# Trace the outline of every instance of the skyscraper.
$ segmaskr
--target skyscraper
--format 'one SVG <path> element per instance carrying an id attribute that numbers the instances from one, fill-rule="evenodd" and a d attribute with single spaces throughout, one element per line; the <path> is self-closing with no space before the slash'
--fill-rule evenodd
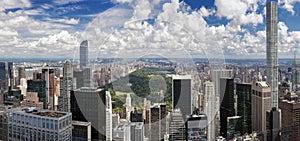
<path id="1" fill-rule="evenodd" d="M 220 106 L 221 101 L 222 101 L 220 89 L 220 78 L 229 77 L 227 78 L 232 77 L 233 77 L 233 70 L 227 69 L 213 69 L 211 72 L 211 80 L 214 84 L 215 95 L 216 103 L 215 107 L 219 108 Z M 215 119 L 216 117 L 215 125 L 216 123 L 216 133 L 218 133 L 218 129 L 221 127 L 219 127 L 220 125 L 219 121 L 220 117 L 220 113 L 218 109 L 217 112 Z M 218 134 L 215 135 L 218 136 Z"/>
<path id="2" fill-rule="evenodd" d="M 242 124 L 241 121 L 241 117 L 239 116 L 231 116 L 233 117 L 228 117 L 227 120 L 227 140 L 232 140 L 237 137 L 241 135 L 241 130 L 240 126 L 241 128 L 240 124 Z"/>
<path id="3" fill-rule="evenodd" d="M 267 3 L 267 10 L 266 21 L 266 38 L 267 52 L 266 57 L 267 55 L 267 80 L 271 87 L 272 91 L 272 107 L 278 108 L 278 24 L 278 6 L 277 2 L 273 1 L 271 1 Z"/>
<path id="4" fill-rule="evenodd" d="M 279 105 L 282 112 L 282 119 L 285 119 L 283 120 L 282 121 L 282 132 L 283 140 L 289 140 L 293 141 L 300 140 L 300 103 L 297 101 L 294 100 L 298 100 L 298 96 L 294 93 L 289 93 L 285 96 L 284 100 L 281 100 Z"/>
<path id="5" fill-rule="evenodd" d="M 87 67 L 88 63 L 88 41 L 86 40 L 84 41 L 82 41 L 80 45 L 80 67 L 81 69 L 85 67 Z"/>
<path id="6" fill-rule="evenodd" d="M 17 85 L 20 85 L 21 82 L 20 82 L 22 78 L 26 78 L 26 72 L 25 67 L 19 67 L 18 70 L 18 78 Z"/>
<path id="7" fill-rule="evenodd" d="M 45 109 L 47 104 L 46 103 L 46 81 L 41 79 L 37 79 L 35 80 L 28 80 L 27 83 L 28 87 L 27 88 L 27 92 L 36 92 L 38 93 L 39 101 L 42 102 L 43 102 L 43 106 Z"/>
<path id="8" fill-rule="evenodd" d="M 130 135 L 131 133 L 130 137 L 131 135 L 131 141 L 144 141 L 144 123 L 142 122 L 131 122 L 130 125 L 131 131 Z"/>
<path id="9" fill-rule="evenodd" d="M 0 90 L 5 91 L 10 91 L 12 89 L 13 83 L 13 63 L 11 62 L 0 62 Z"/>
<path id="10" fill-rule="evenodd" d="M 221 107 L 220 108 L 220 120 L 221 126 L 220 131 L 220 135 L 224 137 L 225 138 L 227 138 L 227 118 L 235 115 L 234 102 L 234 82 L 232 78 L 221 78 L 220 81 L 220 99 L 223 99 L 220 102 Z"/>
<path id="11" fill-rule="evenodd" d="M 92 128 L 91 132 L 92 140 L 106 140 L 106 135 L 105 137 L 106 131 L 106 95 L 104 90 L 88 87 L 82 87 L 82 88 L 71 91 L 71 104 L 72 120 L 88 122 L 91 122 Z"/>
<path id="12" fill-rule="evenodd" d="M 249 134 L 252 132 L 251 127 L 251 89 L 251 84 L 249 83 L 237 83 L 236 86 L 236 93 L 238 97 L 237 102 L 237 115 L 240 116 L 241 116 L 242 124 L 240 124 L 241 128 L 241 133 L 244 134 L 248 133 Z"/>
<path id="13" fill-rule="evenodd" d="M 208 81 L 204 83 L 204 113 L 206 113 L 207 117 L 207 125 L 208 123 L 207 132 L 207 140 L 215 140 L 217 135 L 216 134 L 216 123 L 217 109 L 220 107 L 216 107 L 216 99 L 217 99 L 215 94 L 214 83 Z"/>
<path id="14" fill-rule="evenodd" d="M 74 86 L 73 84 L 73 89 L 77 89 L 83 87 L 90 87 L 91 85 L 91 69 L 89 68 L 84 68 L 82 69 L 78 69 L 73 71 L 73 82 Z"/>
<path id="15" fill-rule="evenodd" d="M 272 101 L 272 109 L 267 113 L 270 113 L 269 117 L 270 117 L 268 122 L 270 123 L 269 126 L 270 133 L 269 140 L 274 140 L 272 141 L 278 140 L 280 139 L 281 117 L 281 111 L 278 107 L 278 54 L 278 5 L 276 1 L 271 1 L 267 3 L 266 10 L 266 31 L 267 59 L 267 80 L 271 87 L 272 93 L 271 91 Z"/>
<path id="16" fill-rule="evenodd" d="M 107 91 L 105 92 L 106 96 L 106 141 L 112 141 L 112 108 L 111 95 L 109 91 Z"/>
<path id="17" fill-rule="evenodd" d="M 62 88 L 60 93 L 59 100 L 58 110 L 68 112 L 70 112 L 70 106 L 71 108 L 70 99 L 70 93 L 73 88 L 73 80 L 72 82 L 73 76 L 73 71 L 71 62 L 68 60 L 67 59 L 64 63 L 63 72 L 63 77 L 61 82 L 62 82 L 61 86 Z"/>
<path id="18" fill-rule="evenodd" d="M 54 97 L 55 93 L 56 79 L 55 72 L 57 71 L 56 68 L 47 67 L 43 69 L 42 70 L 42 79 L 46 81 L 46 95 L 47 109 L 49 109 L 54 110 L 55 108 L 55 99 Z"/>
<path id="19" fill-rule="evenodd" d="M 260 140 L 266 140 L 267 123 L 266 122 L 267 120 L 266 115 L 267 111 L 270 111 L 272 106 L 271 92 L 271 88 L 267 82 L 263 81 L 257 81 L 259 82 L 255 82 L 252 86 L 251 107 L 251 112 L 252 118 L 251 116 L 252 122 L 251 120 L 252 126 L 252 131 L 255 131 L 259 133 L 260 136 L 261 134 L 262 139 Z"/>
<path id="20" fill-rule="evenodd" d="M 81 141 L 90 141 L 91 139 L 91 122 L 76 121 L 72 120 L 72 140 Z"/>
<path id="21" fill-rule="evenodd" d="M 186 117 L 187 116 L 192 114 L 192 96 L 191 92 L 192 90 L 191 85 L 192 87 L 191 80 L 191 76 L 189 75 L 174 75 L 172 78 L 172 103 L 173 109 L 180 109 L 180 110 L 182 113 L 184 120 Z"/>
<path id="22" fill-rule="evenodd" d="M 189 141 L 206 141 L 207 139 L 207 116 L 205 115 L 192 115 L 187 119 L 186 124 L 186 140 Z"/>
<path id="23" fill-rule="evenodd" d="M 126 117 L 127 121 L 130 121 L 131 105 L 131 98 L 130 94 L 127 94 L 126 101 Z"/>
<path id="24" fill-rule="evenodd" d="M 150 109 L 150 122 L 149 126 L 150 128 L 150 140 L 162 140 L 164 137 L 165 132 L 166 134 L 166 115 L 167 117 L 166 104 L 164 103 L 155 103 Z"/>
<path id="25" fill-rule="evenodd" d="M 185 132 L 186 134 L 185 127 L 185 122 L 182 116 L 181 110 L 179 109 L 173 109 L 171 116 L 170 127 L 169 126 L 170 130 L 169 140 L 172 141 L 181 141 L 186 140 L 186 137 Z"/>

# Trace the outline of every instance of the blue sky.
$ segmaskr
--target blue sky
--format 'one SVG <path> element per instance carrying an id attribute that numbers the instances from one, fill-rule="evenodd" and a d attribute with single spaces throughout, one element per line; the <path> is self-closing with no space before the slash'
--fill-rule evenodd
<path id="1" fill-rule="evenodd" d="M 80 42 L 85 39 L 90 41 L 92 56 L 100 56 L 113 57 L 108 55 L 118 52 L 118 48 L 124 49 L 129 56 L 133 56 L 150 48 L 155 54 L 156 50 L 165 49 L 166 53 L 174 50 L 178 51 L 177 55 L 188 52 L 187 54 L 200 57 L 215 56 L 216 50 L 219 55 L 227 57 L 250 58 L 260 58 L 265 56 L 265 42 L 264 38 L 265 21 L 264 14 L 265 0 L 232 0 L 232 1 L 220 0 L 118 0 L 16 0 L 6 1 L 0 2 L 1 19 L 0 26 L 0 41 L 6 41 L 6 44 L 0 42 L 0 54 L 4 57 L 32 57 L 32 54 L 37 57 L 74 57 L 77 53 L 76 51 Z M 286 58 L 291 58 L 294 50 L 298 51 L 298 47 L 300 43 L 300 14 L 300 0 L 292 0 L 287 2 L 279 0 L 279 56 Z M 165 44 L 157 44 L 162 38 L 158 40 L 154 37 L 166 36 L 161 34 L 170 35 L 170 39 L 176 40 Z M 183 28 L 179 31 L 188 33 L 189 37 L 174 34 L 176 30 L 171 28 Z M 133 41 L 126 38 L 133 34 L 139 37 L 140 45 Z M 162 21 L 169 23 L 169 25 L 159 26 Z M 140 24 L 143 19 L 148 24 Z M 147 30 L 151 35 L 146 36 Z M 213 51 L 206 51 L 211 48 Z M 16 50 L 22 50 L 17 53 Z"/>

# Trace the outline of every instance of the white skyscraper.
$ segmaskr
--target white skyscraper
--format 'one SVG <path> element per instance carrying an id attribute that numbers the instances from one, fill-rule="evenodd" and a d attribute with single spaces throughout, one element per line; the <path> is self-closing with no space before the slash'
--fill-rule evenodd
<path id="1" fill-rule="evenodd" d="M 67 60 L 64 62 L 63 73 L 63 77 L 61 81 L 61 90 L 59 98 L 58 110 L 68 112 L 70 112 L 71 107 L 70 98 L 70 93 L 73 88 L 73 80 L 72 82 L 73 76 L 73 71 L 71 61 Z"/>
<path id="2" fill-rule="evenodd" d="M 112 109 L 111 96 L 109 91 L 106 91 L 106 141 L 112 141 Z"/>
<path id="3" fill-rule="evenodd" d="M 278 6 L 277 2 L 273 1 L 271 1 L 267 3 L 266 8 L 267 13 L 266 20 L 266 45 L 267 52 L 266 57 L 267 55 L 267 80 L 270 85 L 272 89 L 272 107 L 274 107 L 278 110 Z"/>
<path id="4" fill-rule="evenodd" d="M 130 121 L 130 117 L 131 107 L 131 98 L 130 94 L 127 94 L 126 101 L 126 120 L 129 121 Z"/>
<path id="5" fill-rule="evenodd" d="M 217 98 L 215 92 L 214 83 L 208 81 L 204 83 L 204 112 L 207 116 L 207 121 L 208 127 L 207 132 L 208 130 L 207 136 L 207 140 L 215 140 L 217 135 L 216 134 L 216 121 L 217 111 L 219 107 L 216 107 L 217 103 L 216 103 Z"/>

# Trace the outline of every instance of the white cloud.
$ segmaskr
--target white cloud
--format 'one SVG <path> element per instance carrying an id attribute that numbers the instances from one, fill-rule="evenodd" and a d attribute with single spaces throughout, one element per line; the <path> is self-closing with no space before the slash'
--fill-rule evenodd
<path id="1" fill-rule="evenodd" d="M 6 30 L 0 29 L 0 37 L 3 36 L 18 36 L 18 32 L 9 30 Z"/>
<path id="2" fill-rule="evenodd" d="M 70 33 L 64 29 L 69 29 L 72 27 L 69 25 L 65 25 L 65 23 L 73 24 L 77 23 L 77 19 L 70 19 L 62 21 L 64 24 L 60 23 L 56 23 L 34 20 L 28 15 L 32 14 L 36 14 L 40 10 L 17 10 L 19 11 L 5 13 L 0 10 L 0 46 L 1 50 L 0 55 L 3 57 L 54 57 L 57 55 L 64 53 L 65 55 L 69 55 L 77 45 L 77 39 L 78 33 Z M 56 57 L 62 57 L 61 55 Z"/>
<path id="3" fill-rule="evenodd" d="M 299 4 L 300 0 L 279 0 L 279 5 L 284 9 L 285 9 L 293 15 L 295 14 L 294 6 L 293 5 L 298 2 Z"/>
<path id="4" fill-rule="evenodd" d="M 26 8 L 31 7 L 31 4 L 29 0 L 1 0 L 0 3 L 0 10 L 3 9 L 1 10 L 6 9 L 21 8 Z"/>
<path id="5" fill-rule="evenodd" d="M 75 25 L 79 24 L 80 20 L 80 19 L 71 18 L 69 19 L 53 19 L 47 18 L 46 20 L 50 22 L 55 22 L 64 24 Z"/>
<path id="6" fill-rule="evenodd" d="M 245 14 L 248 8 L 246 3 L 245 3 L 240 0 L 229 0 L 231 1 L 225 0 L 215 0 L 215 4 L 217 8 L 217 15 L 219 15 L 221 17 L 226 17 L 228 19 L 232 19 L 241 15 Z"/>
<path id="7" fill-rule="evenodd" d="M 200 12 L 203 17 L 207 17 L 211 15 L 215 14 L 216 11 L 212 9 L 206 9 L 203 5 L 200 9 Z"/>
<path id="8" fill-rule="evenodd" d="M 53 3 L 60 5 L 65 5 L 66 4 L 79 2 L 84 0 L 53 0 Z"/>
<path id="9" fill-rule="evenodd" d="M 114 3 L 131 3 L 135 0 L 110 0 Z"/>
<path id="10" fill-rule="evenodd" d="M 243 25 L 250 24 L 254 26 L 256 26 L 259 24 L 263 23 L 263 14 L 259 14 L 257 11 L 258 7 L 258 4 L 260 4 L 264 2 L 260 0 L 233 0 L 229 1 L 225 0 L 216 0 L 215 3 L 215 4 L 217 8 L 217 15 L 220 17 L 225 17 L 228 19 L 232 20 L 233 23 L 237 25 Z"/>
<path id="11" fill-rule="evenodd" d="M 257 11 L 259 4 L 263 4 L 265 0 L 234 0 L 230 1 L 220 0 L 215 1 L 217 9 L 207 9 L 203 6 L 197 11 L 193 11 L 186 5 L 175 0 L 169 2 L 165 2 L 161 7 L 156 5 L 163 3 L 159 0 L 143 0 L 139 1 L 131 0 L 114 0 L 118 5 L 101 13 L 89 23 L 86 26 L 85 32 L 73 32 L 68 30 L 74 25 L 80 24 L 80 20 L 72 18 L 54 19 L 46 19 L 46 21 L 40 21 L 30 18 L 30 14 L 39 14 L 40 11 L 33 11 L 21 10 L 5 13 L 0 11 L 0 49 L 4 48 L 4 54 L 2 49 L 0 55 L 5 56 L 5 52 L 11 52 L 11 56 L 18 56 L 22 55 L 30 57 L 33 54 L 43 57 L 73 57 L 74 50 L 78 48 L 78 42 L 85 40 L 89 40 L 91 58 L 101 55 L 106 55 L 102 57 L 137 57 L 149 54 L 156 54 L 165 57 L 190 57 L 191 54 L 204 54 L 209 58 L 228 56 L 232 57 L 249 55 L 250 56 L 256 55 L 261 57 L 265 55 L 265 31 L 250 32 L 242 26 L 248 24 L 254 27 L 259 24 L 263 24 L 263 13 Z M 296 31 L 290 31 L 284 22 L 279 22 L 279 54 L 291 54 L 293 48 L 299 46 L 300 42 L 300 32 Z M 216 26 L 209 25 L 204 18 L 213 15 L 226 18 L 230 21 L 225 25 L 220 24 Z M 143 20 L 156 17 L 151 23 Z M 18 48 L 18 52 L 13 51 L 13 47 Z M 26 54 L 19 54 L 24 51 Z"/>

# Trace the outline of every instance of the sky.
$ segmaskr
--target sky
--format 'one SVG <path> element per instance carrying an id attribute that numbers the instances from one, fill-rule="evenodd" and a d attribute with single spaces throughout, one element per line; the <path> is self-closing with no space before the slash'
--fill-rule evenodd
<path id="1" fill-rule="evenodd" d="M 264 58 L 266 50 L 265 39 L 265 8 L 266 0 L 153 0 L 42 0 L 0 0 L 0 58 L 74 58 L 78 57 L 78 51 L 80 44 L 83 40 L 89 40 L 89 59 L 107 57 L 113 58 L 126 57 L 141 57 L 154 55 L 166 58 L 183 57 L 212 58 L 217 57 L 226 58 Z M 279 40 L 278 49 L 280 58 L 292 58 L 295 51 L 300 54 L 300 0 L 279 0 L 278 25 Z"/>

